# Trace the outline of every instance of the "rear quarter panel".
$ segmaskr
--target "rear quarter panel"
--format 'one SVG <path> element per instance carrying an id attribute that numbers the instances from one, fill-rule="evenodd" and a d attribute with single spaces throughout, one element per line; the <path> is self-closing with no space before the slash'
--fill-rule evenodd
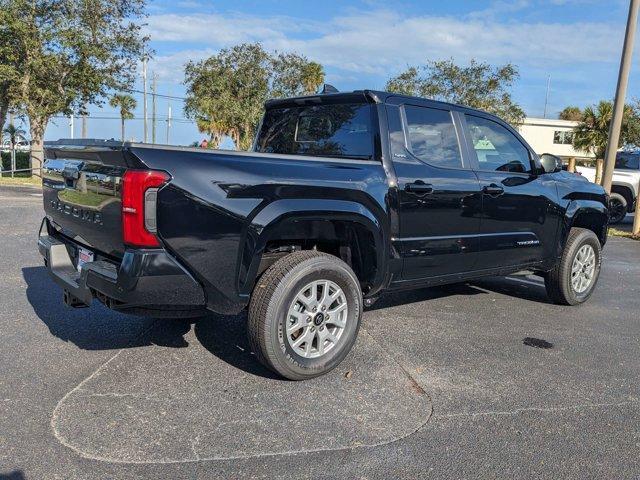
<path id="1" fill-rule="evenodd" d="M 255 277 L 255 271 L 266 242 L 274 231 L 283 232 L 277 225 L 281 222 L 301 220 L 309 216 L 331 219 L 337 215 L 350 215 L 355 219 L 359 218 L 380 232 L 388 232 L 387 180 L 381 163 L 370 161 L 326 159 L 264 154 L 241 154 L 237 152 L 177 151 L 139 148 L 132 152 L 152 168 L 165 170 L 172 175 L 172 181 L 158 194 L 158 230 L 163 243 L 204 284 L 209 308 L 220 313 L 235 312 L 246 305 Z M 379 232 L 381 250 L 388 244 Z"/>

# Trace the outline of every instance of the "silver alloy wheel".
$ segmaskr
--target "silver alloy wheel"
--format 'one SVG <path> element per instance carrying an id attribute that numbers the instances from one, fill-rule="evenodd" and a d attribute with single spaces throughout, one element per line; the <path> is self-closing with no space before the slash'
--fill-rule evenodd
<path id="1" fill-rule="evenodd" d="M 286 327 L 286 336 L 289 346 L 299 355 L 306 358 L 317 358 L 332 350 L 338 343 L 345 329 L 348 311 L 346 296 L 342 289 L 334 282 L 327 280 L 317 280 L 303 287 L 296 295 L 287 312 Z"/>
<path id="2" fill-rule="evenodd" d="M 596 254 L 592 246 L 588 244 L 584 244 L 578 251 L 573 260 L 571 271 L 571 283 L 575 292 L 579 294 L 584 292 L 590 287 L 595 275 Z"/>

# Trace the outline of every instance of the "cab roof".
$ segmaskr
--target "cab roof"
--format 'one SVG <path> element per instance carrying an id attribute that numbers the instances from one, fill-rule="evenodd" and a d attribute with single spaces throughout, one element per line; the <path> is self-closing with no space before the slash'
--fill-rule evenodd
<path id="1" fill-rule="evenodd" d="M 348 92 L 328 93 L 277 99 L 270 99 L 265 102 L 265 108 L 267 109 L 319 104 L 358 103 L 367 103 L 382 104 L 387 103 L 388 99 L 392 97 L 423 102 L 427 102 L 435 106 L 439 105 L 443 107 L 461 109 L 493 116 L 487 112 L 458 104 L 430 99 L 422 97 L 413 96 L 390 92 L 364 89 Z"/>

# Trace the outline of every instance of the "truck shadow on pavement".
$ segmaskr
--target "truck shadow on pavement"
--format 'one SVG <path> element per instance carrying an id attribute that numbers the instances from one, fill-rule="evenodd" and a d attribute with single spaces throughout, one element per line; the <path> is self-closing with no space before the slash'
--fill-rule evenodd
<path id="1" fill-rule="evenodd" d="M 193 327 L 195 335 L 204 348 L 225 362 L 251 374 L 268 378 L 279 378 L 260 364 L 251 352 L 246 335 L 246 313 L 234 316 L 226 316 L 211 314 L 198 319 L 158 319 L 128 315 L 112 311 L 96 301 L 88 308 L 75 309 L 67 307 L 62 303 L 62 291 L 50 278 L 45 267 L 28 267 L 22 269 L 23 277 L 27 283 L 26 296 L 36 315 L 48 328 L 51 334 L 84 350 L 114 350 L 153 345 L 172 348 L 182 348 L 190 346 L 185 337 Z"/>
<path id="2" fill-rule="evenodd" d="M 21 470 L 17 470 L 7 473 L 0 473 L 0 480 L 24 480 L 27 478 L 26 477 Z"/>
<path id="3" fill-rule="evenodd" d="M 181 348 L 189 346 L 184 336 L 191 328 L 190 322 L 170 320 L 161 323 L 161 328 L 156 327 L 157 319 L 122 314 L 111 310 L 96 301 L 88 308 L 77 309 L 66 307 L 62 301 L 62 291 L 50 278 L 45 267 L 27 267 L 22 269 L 23 277 L 27 285 L 26 296 L 35 313 L 53 335 L 66 342 L 70 342 L 85 350 L 113 350 L 151 345 Z"/>
<path id="4" fill-rule="evenodd" d="M 153 345 L 172 348 L 182 348 L 190 346 L 185 337 L 193 328 L 196 338 L 206 350 L 228 364 L 253 375 L 268 378 L 280 378 L 260 364 L 252 353 L 247 339 L 246 324 L 246 312 L 232 316 L 212 314 L 196 319 L 187 320 L 173 319 L 158 319 L 121 314 L 105 307 L 96 300 L 90 308 L 74 309 L 65 306 L 62 302 L 62 291 L 49 277 L 45 267 L 29 267 L 21 269 L 27 285 L 26 296 L 35 313 L 53 335 L 82 349 L 89 350 L 114 350 Z M 458 284 L 386 294 L 364 312 L 455 296 L 467 296 L 497 293 L 534 301 L 548 303 L 543 283 L 516 277 L 482 279 L 472 284 Z"/>
<path id="5" fill-rule="evenodd" d="M 543 280 L 536 277 L 525 277 L 511 276 L 509 277 L 488 277 L 468 283 L 461 283 L 411 290 L 386 293 L 372 306 L 364 310 L 369 311 L 438 299 L 453 296 L 469 296 L 493 293 L 541 303 L 551 303 L 547 296 Z"/>

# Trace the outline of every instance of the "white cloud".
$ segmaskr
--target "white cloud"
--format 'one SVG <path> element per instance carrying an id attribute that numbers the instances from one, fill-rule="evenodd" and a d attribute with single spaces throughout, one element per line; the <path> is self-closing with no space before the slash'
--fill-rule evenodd
<path id="1" fill-rule="evenodd" d="M 216 53 L 216 50 L 207 48 L 202 50 L 194 49 L 182 50 L 172 54 L 162 55 L 157 55 L 149 62 L 148 71 L 156 74 L 159 80 L 170 83 L 179 84 L 184 80 L 184 66 L 189 60 L 197 61 L 208 57 Z"/>
<path id="2" fill-rule="evenodd" d="M 523 23 L 512 21 L 500 21 L 471 14 L 465 18 L 446 16 L 417 16 L 407 17 L 383 9 L 371 12 L 353 13 L 321 23 L 279 16 L 224 15 L 220 14 L 188 15 L 171 14 L 150 16 L 147 29 L 153 41 L 199 44 L 211 51 L 242 42 L 259 41 L 268 49 L 289 50 L 297 51 L 332 68 L 353 73 L 390 74 L 408 64 L 422 63 L 426 60 L 453 57 L 461 62 L 472 58 L 492 62 L 511 61 L 520 65 L 544 66 L 548 64 L 567 65 L 589 62 L 614 62 L 618 60 L 622 30 L 607 23 Z M 173 55 L 187 57 L 188 52 Z"/>

